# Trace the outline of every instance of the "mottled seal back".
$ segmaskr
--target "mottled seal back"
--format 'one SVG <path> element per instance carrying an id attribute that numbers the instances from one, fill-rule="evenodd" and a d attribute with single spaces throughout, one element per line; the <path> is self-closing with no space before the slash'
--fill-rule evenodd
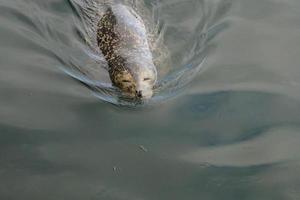
<path id="1" fill-rule="evenodd" d="M 133 9 L 121 4 L 112 4 L 107 6 L 105 13 L 101 18 L 98 24 L 97 37 L 97 42 L 100 49 L 108 64 L 110 78 L 113 84 L 121 90 L 125 94 L 132 97 L 147 98 L 151 97 L 153 94 L 153 87 L 157 78 L 157 74 L 148 42 L 146 29 L 142 19 Z"/>

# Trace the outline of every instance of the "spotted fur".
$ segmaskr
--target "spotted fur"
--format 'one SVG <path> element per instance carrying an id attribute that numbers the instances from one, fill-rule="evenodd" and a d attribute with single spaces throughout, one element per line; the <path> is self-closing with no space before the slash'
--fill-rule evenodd
<path id="1" fill-rule="evenodd" d="M 138 89 L 140 80 L 139 78 L 144 74 L 150 74 L 150 78 L 148 77 L 143 78 L 143 80 L 156 79 L 155 68 L 153 72 L 146 67 L 140 66 L 142 65 L 154 67 L 152 60 L 152 56 L 148 47 L 147 38 L 142 28 L 138 27 L 139 23 L 133 23 L 139 18 L 132 13 L 131 19 L 124 19 L 129 14 L 122 14 L 124 9 L 122 6 L 118 11 L 118 18 L 111 7 L 107 7 L 106 11 L 98 23 L 97 40 L 98 45 L 108 64 L 110 78 L 113 84 L 123 92 L 130 96 L 135 96 L 139 93 Z M 134 76 L 134 73 L 138 75 Z"/>

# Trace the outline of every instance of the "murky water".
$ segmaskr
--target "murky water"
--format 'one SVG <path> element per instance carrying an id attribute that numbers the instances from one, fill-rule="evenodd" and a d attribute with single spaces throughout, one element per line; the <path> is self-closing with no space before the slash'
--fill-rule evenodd
<path id="1" fill-rule="evenodd" d="M 300 2 L 295 0 L 233 0 L 145 1 L 145 5 L 155 23 L 160 25 L 160 35 L 170 54 L 169 60 L 162 60 L 158 67 L 161 71 L 159 90 L 153 100 L 140 107 L 120 101 L 111 86 L 104 69 L 95 64 L 87 65 L 99 57 L 86 44 L 87 35 L 82 15 L 72 0 L 1 0 L 0 5 L 0 199 L 44 199 L 55 200 L 64 199 L 121 200 L 126 199 L 177 200 L 225 200 L 295 200 L 300 198 L 300 119 L 300 56 Z M 71 70 L 81 68 L 90 74 L 81 74 Z"/>

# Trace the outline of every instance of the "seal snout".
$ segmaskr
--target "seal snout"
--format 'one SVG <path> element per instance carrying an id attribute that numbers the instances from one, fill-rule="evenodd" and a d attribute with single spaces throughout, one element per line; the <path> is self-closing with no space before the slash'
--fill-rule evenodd
<path id="1" fill-rule="evenodd" d="M 143 98 L 142 91 L 136 91 L 136 95 L 138 98 L 142 98 L 142 96 Z"/>
<path id="2" fill-rule="evenodd" d="M 135 95 L 137 98 L 144 99 L 148 99 L 152 97 L 153 95 L 153 91 L 148 89 L 144 89 L 140 90 L 136 90 Z"/>

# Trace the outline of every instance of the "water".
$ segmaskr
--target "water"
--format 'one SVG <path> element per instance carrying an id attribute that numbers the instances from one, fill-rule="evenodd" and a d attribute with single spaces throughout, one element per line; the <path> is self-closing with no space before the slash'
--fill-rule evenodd
<path id="1" fill-rule="evenodd" d="M 64 199 L 121 200 L 125 199 L 186 200 L 204 199 L 208 200 L 231 199 L 242 200 L 295 200 L 300 198 L 300 165 L 298 152 L 300 148 L 300 115 L 299 76 L 300 2 L 293 0 L 282 1 L 272 0 L 198 1 L 160 1 L 165 12 L 157 14 L 168 26 L 164 34 L 166 43 L 171 52 L 174 72 L 163 78 L 164 91 L 159 92 L 154 103 L 140 108 L 132 106 L 120 106 L 114 93 L 103 93 L 95 97 L 95 92 L 67 74 L 62 69 L 78 66 L 90 57 L 81 47 L 85 45 L 80 39 L 80 16 L 70 1 L 64 0 L 39 1 L 35 0 L 1 0 L 0 5 L 0 181 L 0 199 Z M 201 22 L 191 19 L 205 19 L 201 31 L 207 40 L 199 46 L 205 50 L 195 53 L 189 45 L 197 42 L 190 39 L 193 31 L 185 31 L 184 26 L 193 27 Z M 202 63 L 201 68 L 188 68 L 190 63 Z M 148 7 L 157 1 L 146 1 Z M 191 6 L 198 15 L 193 14 Z M 181 79 L 178 74 L 184 74 Z"/>

